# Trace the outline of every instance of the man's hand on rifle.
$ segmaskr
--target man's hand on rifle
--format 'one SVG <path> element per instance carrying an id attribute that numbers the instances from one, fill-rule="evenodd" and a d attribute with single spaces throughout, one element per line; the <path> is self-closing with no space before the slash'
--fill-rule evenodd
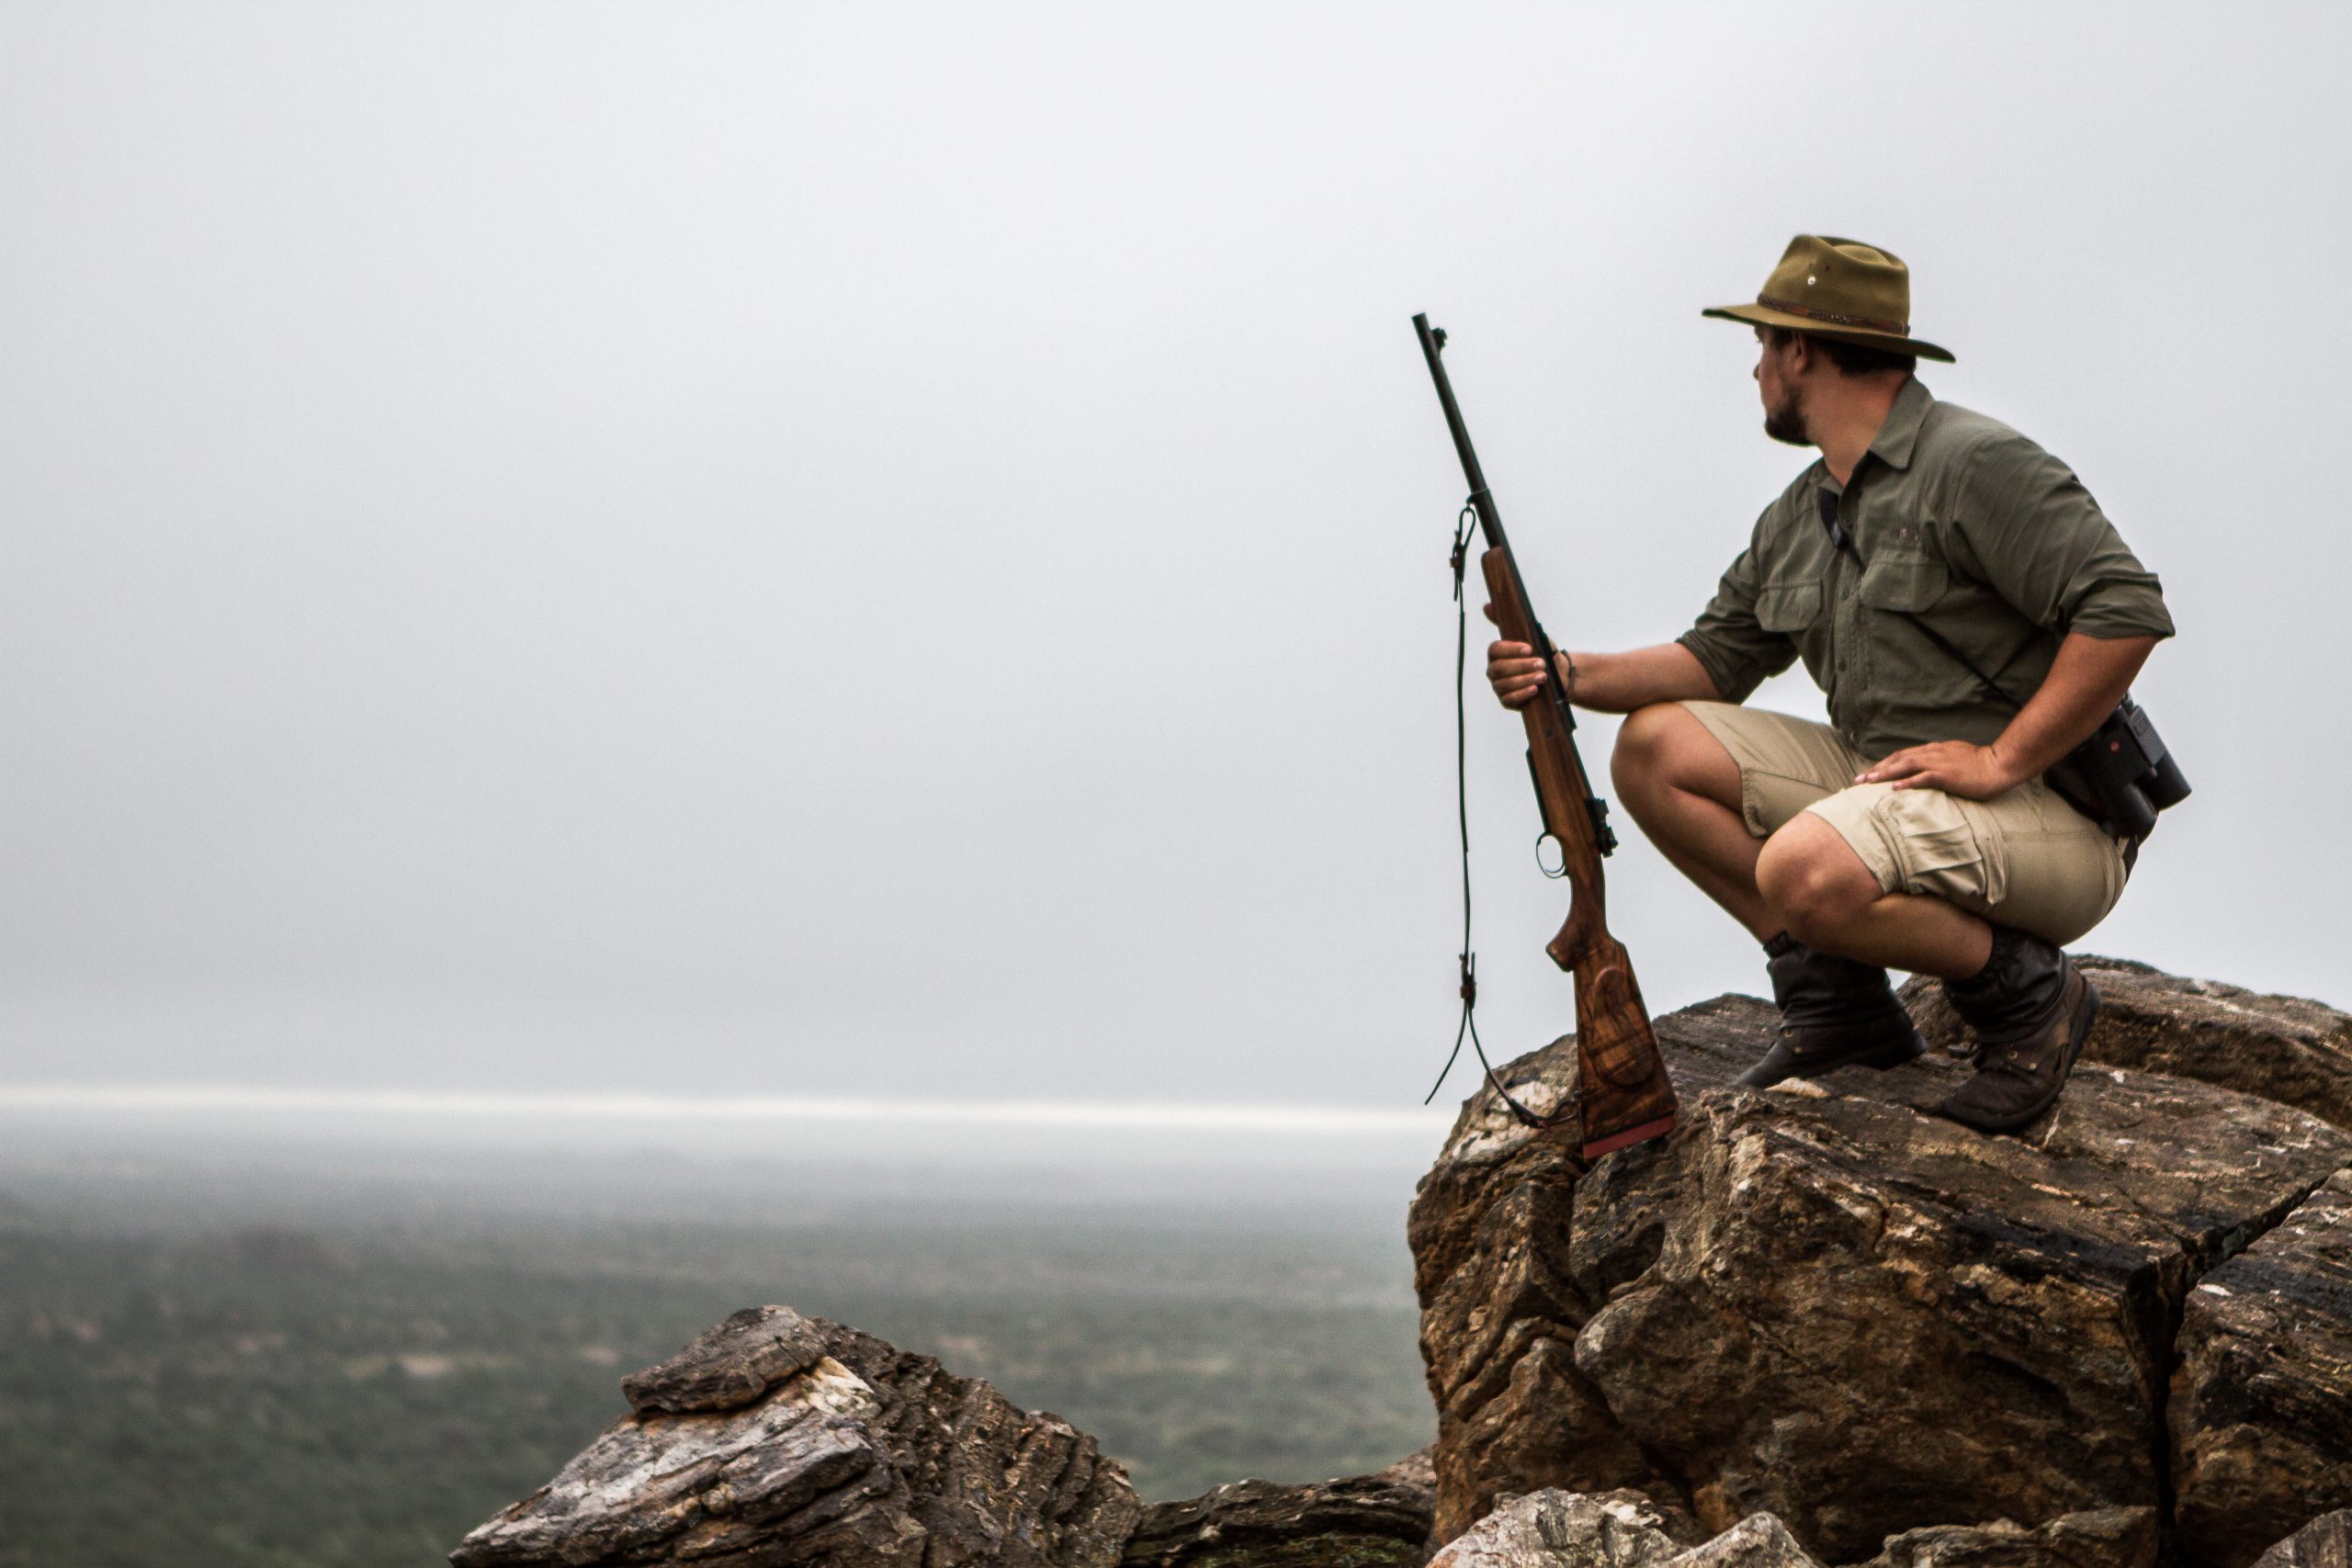
<path id="1" fill-rule="evenodd" d="M 1499 640 L 1490 644 L 1487 652 L 1487 678 L 1502 705 L 1512 710 L 1522 708 L 1532 701 L 1548 678 L 1542 660 L 1529 644 Z M 1481 607 L 1490 623 L 1496 619 L 1492 604 Z"/>
<path id="2" fill-rule="evenodd" d="M 1575 661 L 1568 695 L 1577 705 L 1597 712 L 1625 713 L 1654 703 L 1687 700 L 1721 701 L 1715 684 L 1694 655 L 1679 642 L 1621 652 L 1562 653 Z M 1523 709 L 1550 682 L 1569 672 L 1545 670 L 1529 644 L 1498 640 L 1487 648 L 1487 678 L 1502 705 L 1512 710 Z M 1486 606 L 1487 619 L 1494 620 L 1493 607 Z"/>
<path id="3" fill-rule="evenodd" d="M 1487 650 L 1487 677 L 1501 705 L 1515 711 L 1527 705 L 1538 694 L 1547 679 L 1542 661 L 1528 644 L 1496 640 Z"/>

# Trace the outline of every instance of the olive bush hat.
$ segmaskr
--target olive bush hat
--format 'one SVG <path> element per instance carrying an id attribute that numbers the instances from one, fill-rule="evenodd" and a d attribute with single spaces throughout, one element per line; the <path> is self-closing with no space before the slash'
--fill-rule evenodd
<path id="1" fill-rule="evenodd" d="M 1955 355 L 1941 347 L 1909 336 L 1908 269 L 1900 258 L 1882 249 L 1849 239 L 1799 234 L 1791 243 L 1754 302 L 1704 310 L 1702 315 L 1805 333 L 1816 336 L 1952 363 Z"/>

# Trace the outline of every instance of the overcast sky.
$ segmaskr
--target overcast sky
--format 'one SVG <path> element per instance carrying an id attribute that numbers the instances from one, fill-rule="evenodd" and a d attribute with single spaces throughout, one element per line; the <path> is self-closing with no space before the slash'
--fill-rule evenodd
<path id="1" fill-rule="evenodd" d="M 1456 930 L 1448 535 L 1463 488 L 1408 321 L 1430 311 L 1542 614 L 1563 642 L 1616 648 L 1675 636 L 1804 456 L 1761 436 L 1747 333 L 1696 311 L 1752 295 L 1792 231 L 1860 236 L 1910 261 L 1917 331 L 1958 352 L 1932 390 L 2014 423 L 2073 463 L 2165 586 L 2179 626 L 2138 688 L 2197 784 L 2087 949 L 2349 1005 L 2345 470 L 2351 27 L 2342 7 L 533 5 L 70 5 L 0 7 L 0 1077 L 9 1081 L 1414 1105 L 1452 1037 Z M 1542 955 L 1566 892 L 1537 874 L 1518 725 L 1483 698 L 1470 714 L 1487 1039 L 1514 1055 L 1568 1026 L 1570 987 Z M 1610 905 L 1656 1010 L 1763 982 L 1759 955 L 1625 826 Z M 1801 671 L 1755 700 L 1818 715 Z M 1597 777 L 1615 727 L 1580 731 Z"/>

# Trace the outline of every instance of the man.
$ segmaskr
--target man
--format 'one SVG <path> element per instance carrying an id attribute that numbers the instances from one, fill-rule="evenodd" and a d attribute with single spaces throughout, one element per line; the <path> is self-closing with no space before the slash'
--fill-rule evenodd
<path id="1" fill-rule="evenodd" d="M 1487 674 L 1505 706 L 1522 706 L 1551 679 L 1585 708 L 1627 714 L 1611 766 L 1623 803 L 1663 854 L 1762 942 L 1782 1024 L 1769 1053 L 1739 1080 L 1755 1088 L 1849 1066 L 1892 1066 L 1919 1055 L 1923 1043 L 1888 983 L 1886 965 L 1934 976 L 1981 1041 L 1975 1073 L 1940 1110 L 1985 1132 L 2020 1129 L 2055 1102 L 2098 1008 L 2098 993 L 2060 949 L 2106 916 L 2127 878 L 2127 850 L 2043 776 L 2116 706 L 2155 643 L 2173 632 L 2157 580 L 2134 558 L 2071 470 L 2012 429 L 1933 397 L 1914 376 L 1917 357 L 1952 362 L 1949 352 L 1909 336 L 1908 269 L 1892 254 L 1851 241 L 1804 235 L 1793 240 L 1755 302 L 1702 312 L 1754 326 L 1767 434 L 1821 454 L 1764 513 L 1697 624 L 1675 642 L 1619 653 L 1563 653 L 1551 671 L 1522 643 L 1492 644 Z M 1739 705 L 1761 681 L 1800 659 L 1828 695 L 1829 727 Z"/>

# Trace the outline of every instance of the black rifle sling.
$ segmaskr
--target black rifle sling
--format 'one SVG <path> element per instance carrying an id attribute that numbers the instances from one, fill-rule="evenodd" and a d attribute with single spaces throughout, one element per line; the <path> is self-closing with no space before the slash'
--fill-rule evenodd
<path id="1" fill-rule="evenodd" d="M 1451 1073 L 1465 1037 L 1471 1043 L 1488 1084 L 1518 1122 L 1533 1129 L 1547 1129 L 1565 1121 L 1560 1112 L 1538 1113 L 1521 1102 L 1506 1089 L 1485 1052 L 1477 1033 L 1475 1014 L 1477 998 L 1475 953 L 1472 947 L 1472 886 L 1466 796 L 1466 603 L 1464 579 L 1469 551 L 1477 524 L 1475 507 L 1466 503 L 1459 515 L 1451 558 L 1453 594 L 1457 608 L 1456 724 L 1457 808 L 1462 860 L 1464 936 L 1459 959 L 1459 992 L 1462 1007 L 1453 1046 L 1423 1103 L 1430 1104 Z"/>

